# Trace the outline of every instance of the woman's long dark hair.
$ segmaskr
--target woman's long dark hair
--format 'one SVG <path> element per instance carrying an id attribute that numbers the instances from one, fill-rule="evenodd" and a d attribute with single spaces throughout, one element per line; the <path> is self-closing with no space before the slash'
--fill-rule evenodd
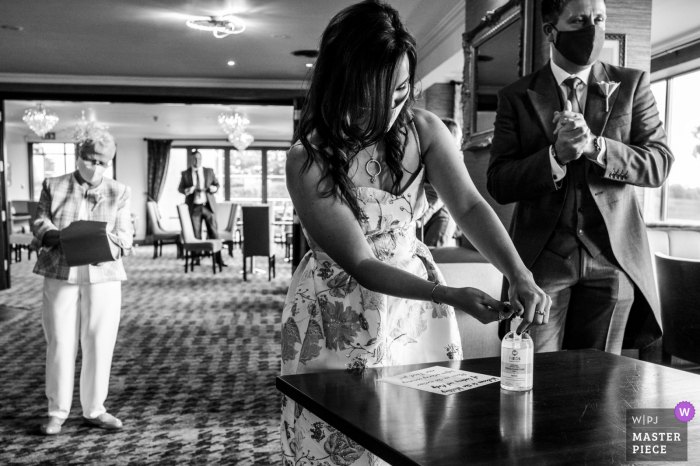
<path id="1" fill-rule="evenodd" d="M 392 192 L 398 192 L 403 174 L 402 160 L 408 139 L 408 127 L 411 116 L 410 110 L 415 101 L 414 80 L 417 60 L 415 40 L 405 27 L 395 9 L 380 0 L 367 0 L 344 9 L 332 19 L 321 37 L 319 54 L 312 73 L 310 86 L 297 130 L 296 137 L 307 151 L 308 158 L 302 170 L 308 170 L 315 161 L 320 163 L 324 171 L 323 180 L 331 179 L 332 187 L 319 192 L 324 197 L 337 196 L 348 204 L 359 219 L 360 211 L 348 172 L 359 150 L 385 139 L 385 161 L 393 181 Z M 395 124 L 386 132 L 392 114 L 395 74 L 405 54 L 409 59 L 409 96 Z M 316 145 L 312 146 L 310 139 L 315 132 Z"/>

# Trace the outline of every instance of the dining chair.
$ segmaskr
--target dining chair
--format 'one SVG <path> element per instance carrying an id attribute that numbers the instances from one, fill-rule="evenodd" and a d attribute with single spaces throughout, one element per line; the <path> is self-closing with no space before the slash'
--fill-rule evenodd
<path id="1" fill-rule="evenodd" d="M 28 253 L 28 258 L 30 261 L 32 251 L 30 247 L 34 237 L 31 229 L 35 219 L 38 202 L 34 201 L 9 201 L 9 207 L 7 211 L 10 212 L 10 229 L 9 242 L 11 251 L 14 253 L 14 261 L 19 263 L 22 259 L 22 250 L 26 249 Z"/>
<path id="2" fill-rule="evenodd" d="M 237 203 L 222 202 L 217 205 L 217 213 L 216 211 L 219 237 L 227 247 L 228 249 L 229 256 L 233 257 L 233 248 L 240 209 L 240 205 Z"/>
<path id="3" fill-rule="evenodd" d="M 672 356 L 696 363 L 700 363 L 700 260 L 669 256 L 658 252 L 655 255 L 661 311 L 661 317 L 663 330 L 662 345 L 662 362 L 670 365 Z"/>
<path id="4" fill-rule="evenodd" d="M 243 275 L 244 281 L 247 280 L 247 258 L 251 257 L 251 271 L 253 271 L 253 261 L 255 256 L 264 256 L 268 258 L 268 282 L 271 278 L 276 276 L 275 269 L 275 265 L 274 244 L 272 230 L 272 208 L 268 205 L 258 205 L 256 206 L 242 206 L 243 234 L 242 248 L 243 256 Z"/>
<path id="5" fill-rule="evenodd" d="M 212 269 L 214 274 L 216 274 L 216 267 L 218 263 L 220 273 L 222 271 L 221 258 L 222 243 L 220 239 L 206 239 L 208 240 L 197 239 L 194 234 L 194 230 L 190 214 L 187 205 L 183 204 L 177 206 L 178 214 L 182 230 L 182 246 L 185 258 L 185 273 L 187 273 L 189 264 L 191 272 L 194 270 L 194 266 L 195 258 L 203 254 L 211 254 L 212 258 Z"/>
<path id="6" fill-rule="evenodd" d="M 181 231 L 168 230 L 164 229 L 161 223 L 161 216 L 156 201 L 147 201 L 147 211 L 148 223 L 151 229 L 153 240 L 154 249 L 153 260 L 162 255 L 162 248 L 163 244 L 176 244 L 177 250 L 177 258 L 181 258 L 182 254 L 180 235 Z"/>

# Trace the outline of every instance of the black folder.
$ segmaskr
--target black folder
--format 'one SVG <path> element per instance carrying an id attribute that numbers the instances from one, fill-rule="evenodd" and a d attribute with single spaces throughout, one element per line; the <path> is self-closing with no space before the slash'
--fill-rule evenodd
<path id="1" fill-rule="evenodd" d="M 66 228 L 60 231 L 60 243 L 68 265 L 71 267 L 106 262 L 114 260 L 110 245 L 110 241 L 107 234 L 107 223 L 94 221 L 75 221 Z"/>

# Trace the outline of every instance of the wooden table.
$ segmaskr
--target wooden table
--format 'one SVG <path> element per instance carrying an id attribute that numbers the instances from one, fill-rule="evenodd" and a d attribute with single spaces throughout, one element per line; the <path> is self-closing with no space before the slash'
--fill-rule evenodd
<path id="1" fill-rule="evenodd" d="M 438 365 L 500 377 L 500 358 L 491 358 L 369 369 L 362 376 L 341 371 L 277 377 L 276 385 L 279 390 L 358 443 L 393 465 L 515 464 L 520 465 L 581 464 L 597 465 L 625 463 L 626 408 L 674 408 L 680 401 L 689 401 L 700 411 L 700 376 L 661 366 L 594 350 L 577 350 L 535 355 L 534 388 L 531 392 L 516 393 L 503 390 L 495 383 L 447 397 L 376 381 L 380 378 Z M 688 462 L 683 464 L 700 464 L 700 412 L 688 425 Z"/>

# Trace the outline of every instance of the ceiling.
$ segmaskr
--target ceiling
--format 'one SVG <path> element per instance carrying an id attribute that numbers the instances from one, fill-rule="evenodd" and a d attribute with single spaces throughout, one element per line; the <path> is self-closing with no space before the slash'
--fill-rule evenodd
<path id="1" fill-rule="evenodd" d="M 290 55 L 293 50 L 316 48 L 320 34 L 333 15 L 355 0 L 0 0 L 0 26 L 21 27 L 20 31 L 0 27 L 0 82 L 31 82 L 164 85 L 211 87 L 241 87 L 299 89 L 308 72 L 307 59 Z M 167 105 L 46 102 L 62 118 L 57 128 L 59 133 L 78 118 L 84 109 L 116 134 L 145 135 L 149 137 L 173 137 L 222 138 L 216 121 L 218 114 L 231 108 L 218 105 Z M 464 28 L 464 0 L 389 0 L 399 11 L 419 44 L 418 77 L 424 80 L 424 89 L 433 83 L 461 79 L 463 64 L 460 35 Z M 700 37 L 700 0 L 653 0 L 651 51 L 655 53 Z M 250 130 L 257 139 L 290 140 L 292 108 L 288 107 L 238 106 L 252 120 Z M 241 34 L 216 40 L 211 33 L 187 28 L 186 19 L 232 13 L 247 21 L 247 30 Z M 7 104 L 8 131 L 30 133 L 21 121 L 22 111 L 36 103 L 14 101 Z M 484 71 L 495 64 L 483 63 Z M 237 63 L 233 66 L 226 65 L 229 59 Z"/>
<path id="2" fill-rule="evenodd" d="M 156 78 L 186 78 L 301 82 L 306 76 L 308 59 L 292 56 L 290 52 L 301 49 L 316 49 L 320 35 L 333 15 L 357 0 L 50 0 L 1 0 L 0 5 L 0 25 L 22 27 L 22 31 L 0 28 L 0 73 Z M 464 0 L 391 0 L 419 41 L 435 34 L 434 27 L 438 21 Z M 210 32 L 194 30 L 184 25 L 187 19 L 234 13 L 245 21 L 248 28 L 242 33 L 217 40 Z M 234 66 L 226 65 L 229 60 L 236 61 Z"/>
<path id="3" fill-rule="evenodd" d="M 287 144 L 292 140 L 293 110 L 291 106 L 238 105 L 234 107 L 221 105 L 201 104 L 192 105 L 182 104 L 143 104 L 92 102 L 81 103 L 54 101 L 41 101 L 45 106 L 55 112 L 59 118 L 59 122 L 52 131 L 56 133 L 57 140 L 69 140 L 72 135 L 72 128 L 81 117 L 83 110 L 88 120 L 94 120 L 109 127 L 109 131 L 117 138 L 164 138 L 211 139 L 220 143 L 225 141 L 225 135 L 218 125 L 217 118 L 221 113 L 235 111 L 247 116 L 250 121 L 247 131 L 253 135 L 258 143 L 276 141 Z M 23 134 L 28 140 L 39 140 L 21 119 L 25 109 L 35 106 L 39 102 L 31 101 L 6 101 L 6 129 L 8 133 Z"/>
<path id="4" fill-rule="evenodd" d="M 696 0 L 653 0 L 652 7 L 652 18 L 651 45 L 652 55 L 657 55 L 672 48 L 683 45 L 691 41 L 700 39 L 700 1 Z"/>

